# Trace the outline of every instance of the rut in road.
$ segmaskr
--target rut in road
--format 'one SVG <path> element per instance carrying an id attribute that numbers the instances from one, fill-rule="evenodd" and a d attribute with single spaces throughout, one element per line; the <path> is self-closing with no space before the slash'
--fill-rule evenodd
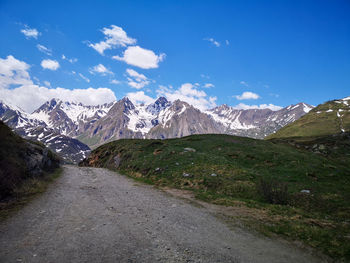
<path id="1" fill-rule="evenodd" d="M 232 230 L 224 223 L 203 208 L 194 206 L 188 202 L 171 196 L 148 185 L 139 185 L 133 180 L 104 169 L 94 168 L 82 168 L 74 166 L 65 166 L 63 175 L 49 187 L 48 191 L 16 214 L 0 224 L 0 262 L 309 262 L 320 262 L 320 260 L 302 250 L 280 242 L 257 236 L 243 230 Z"/>

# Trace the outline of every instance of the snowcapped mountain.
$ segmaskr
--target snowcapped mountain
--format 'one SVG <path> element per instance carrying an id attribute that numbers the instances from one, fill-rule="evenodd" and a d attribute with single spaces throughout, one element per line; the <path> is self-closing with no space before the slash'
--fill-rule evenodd
<path id="1" fill-rule="evenodd" d="M 93 122 L 105 116 L 114 103 L 112 103 L 94 106 L 86 106 L 81 103 L 69 102 L 65 102 L 58 99 L 53 99 L 48 101 L 32 113 L 31 117 L 45 122 L 47 126 L 53 129 L 57 132 L 61 134 L 71 136 L 76 136 L 78 133 L 79 125 Z"/>
<path id="2" fill-rule="evenodd" d="M 21 109 L 15 106 L 9 104 L 3 101 L 0 101 L 0 119 L 2 120 L 18 134 L 28 139 L 40 141 L 63 158 L 66 161 L 76 163 L 86 157 L 90 150 L 88 146 L 77 140 L 61 134 L 49 127 L 43 119 L 38 118 L 34 115 L 26 113 Z"/>
<path id="3" fill-rule="evenodd" d="M 268 135 L 275 132 L 286 125 L 300 118 L 314 108 L 313 106 L 303 103 L 299 103 L 295 105 L 291 105 L 280 110 L 274 111 L 270 109 L 246 109 L 248 110 L 236 109 L 226 105 L 222 105 L 213 109 L 206 111 L 206 113 L 212 116 L 214 120 L 224 125 L 226 129 L 224 133 L 262 139 L 263 138 Z"/>
<path id="4" fill-rule="evenodd" d="M 5 114 L 0 111 L 1 118 L 7 120 L 11 126 L 21 133 L 20 126 L 28 126 L 23 133 L 27 136 L 29 130 L 39 126 L 51 131 L 52 133 L 75 138 L 91 147 L 95 147 L 108 141 L 125 138 L 170 138 L 186 136 L 191 134 L 222 133 L 258 138 L 263 138 L 267 135 L 275 132 L 282 127 L 298 119 L 314 107 L 304 103 L 289 106 L 277 111 L 273 111 L 269 109 L 257 109 L 239 110 L 226 105 L 222 105 L 210 110 L 202 111 L 187 103 L 179 100 L 172 102 L 163 97 L 158 98 L 155 102 L 148 105 L 134 104 L 126 97 L 118 101 L 112 103 L 95 106 L 87 106 L 80 103 L 66 102 L 56 99 L 49 100 L 31 114 L 26 113 L 16 108 L 7 109 Z M 43 140 L 39 135 L 36 131 L 36 139 Z"/>
<path id="5" fill-rule="evenodd" d="M 17 128 L 17 129 L 36 126 L 45 125 L 45 123 L 44 123 L 38 119 L 34 118 L 32 118 L 30 114 L 27 113 L 23 110 L 16 106 L 10 104 L 2 100 L 0 100 L 0 116 L 3 121 L 9 126 L 13 128 Z"/>
<path id="6" fill-rule="evenodd" d="M 179 100 L 175 100 L 171 106 L 164 109 L 159 112 L 157 118 L 155 119 L 154 126 L 149 132 L 147 136 L 149 138 L 171 138 L 187 136 L 193 134 L 223 133 L 225 127 L 220 123 L 216 122 L 212 117 L 189 104 Z"/>
<path id="7" fill-rule="evenodd" d="M 329 101 L 319 105 L 299 119 L 285 126 L 279 130 L 275 133 L 270 135 L 269 138 L 280 138 L 303 137 L 312 137 L 327 136 L 337 134 L 345 133 L 350 131 L 350 97 L 346 97 L 346 98 Z"/>

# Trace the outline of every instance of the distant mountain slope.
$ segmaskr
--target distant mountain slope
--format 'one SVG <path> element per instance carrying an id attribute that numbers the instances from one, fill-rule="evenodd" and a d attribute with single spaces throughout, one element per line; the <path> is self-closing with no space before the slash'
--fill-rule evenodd
<path id="1" fill-rule="evenodd" d="M 189 104 L 179 100 L 175 100 L 172 105 L 163 111 L 159 113 L 156 120 L 157 124 L 151 129 L 147 135 L 147 138 L 161 139 L 170 138 L 177 138 L 190 135 L 196 134 L 223 133 L 225 128 L 222 124 L 215 121 L 212 117 Z"/>
<path id="2" fill-rule="evenodd" d="M 0 121 L 0 199 L 10 195 L 15 187 L 19 186 L 22 182 L 28 178 L 42 175 L 44 171 L 47 171 L 55 168 L 59 166 L 60 159 L 47 148 L 43 145 L 23 139 L 18 135 L 11 131 L 11 130 L 4 122 Z"/>
<path id="3" fill-rule="evenodd" d="M 57 129 L 50 128 L 44 120 L 46 118 L 38 119 L 32 115 L 25 112 L 19 108 L 8 104 L 0 100 L 0 119 L 16 132 L 18 134 L 28 139 L 40 141 L 63 158 L 66 162 L 75 163 L 80 161 L 85 158 L 90 151 L 90 148 L 86 145 L 79 141 L 62 134 L 61 135 Z"/>
<path id="4" fill-rule="evenodd" d="M 113 103 L 106 104 L 94 106 L 86 106 L 81 103 L 69 102 L 65 102 L 55 98 L 49 101 L 48 101 L 32 113 L 31 116 L 32 118 L 40 120 L 46 123 L 47 127 L 51 128 L 60 134 L 67 135 L 72 137 L 79 134 L 79 126 L 88 123 L 92 123 L 97 120 L 106 115 L 109 110 L 113 105 Z"/>
<path id="5" fill-rule="evenodd" d="M 178 100 L 169 103 L 165 97 L 160 97 L 153 103 L 149 105 L 134 105 L 128 98 L 124 98 L 113 105 L 107 114 L 85 128 L 79 128 L 80 135 L 76 138 L 93 147 L 97 146 L 109 141 L 125 138 L 175 138 L 195 134 L 206 134 L 210 133 L 221 134 L 229 134 L 257 138 L 262 138 L 304 115 L 314 107 L 304 103 L 300 103 L 296 105 L 292 105 L 277 111 L 273 111 L 269 109 L 260 109 L 238 110 L 226 105 L 223 105 L 207 111 L 201 111 L 188 103 Z"/>
<path id="6" fill-rule="evenodd" d="M 305 103 L 297 103 L 299 104 L 289 106 L 276 111 L 269 109 L 254 109 L 240 110 L 226 105 L 222 105 L 211 110 L 207 111 L 216 121 L 223 124 L 226 128 L 224 133 L 229 134 L 261 139 L 267 135 L 275 132 L 286 125 L 298 119 L 310 111 L 314 107 Z"/>
<path id="7" fill-rule="evenodd" d="M 93 106 L 86 106 L 80 103 L 72 102 L 65 102 L 58 99 L 53 99 L 45 103 L 31 114 L 26 113 L 19 109 L 5 106 L 0 109 L 0 117 L 20 134 L 26 136 L 30 134 L 40 141 L 42 134 L 37 132 L 39 126 L 52 133 L 75 138 L 91 147 L 95 147 L 109 141 L 125 138 L 175 138 L 195 134 L 226 134 L 257 138 L 263 138 L 284 126 L 298 119 L 314 107 L 304 103 L 289 106 L 280 110 L 274 111 L 270 109 L 236 109 L 225 104 L 206 111 L 201 111 L 194 106 L 179 100 L 171 102 L 164 97 L 158 98 L 155 102 L 148 105 L 134 103 L 126 97 L 118 101 L 108 104 Z M 62 147 L 56 149 L 63 151 Z M 83 150 L 79 148 L 78 153 Z M 79 158 L 84 156 L 80 154 Z"/>
<path id="8" fill-rule="evenodd" d="M 267 139 L 278 138 L 299 137 L 322 136 L 330 135 L 350 131 L 350 97 L 342 99 L 329 101 L 325 103 L 319 105 L 308 113 L 299 119 L 292 123 L 282 128 L 275 133 L 267 137 Z"/>

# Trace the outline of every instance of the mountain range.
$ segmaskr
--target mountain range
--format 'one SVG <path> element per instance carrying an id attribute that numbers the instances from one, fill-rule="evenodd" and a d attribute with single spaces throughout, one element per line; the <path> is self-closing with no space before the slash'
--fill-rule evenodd
<path id="1" fill-rule="evenodd" d="M 335 135 L 341 133 L 350 132 L 350 96 L 342 99 L 331 100 L 319 105 L 311 110 L 310 112 L 299 119 L 285 126 L 279 130 L 275 133 L 268 136 L 267 138 L 278 138 L 313 137 L 317 137 Z"/>
<path id="2" fill-rule="evenodd" d="M 184 101 L 176 100 L 172 102 L 163 97 L 158 98 L 155 102 L 147 105 L 134 103 L 126 97 L 120 100 L 107 104 L 92 106 L 86 106 L 81 103 L 62 101 L 58 99 L 53 99 L 45 103 L 32 113 L 28 113 L 19 108 L 0 100 L 0 118 L 9 126 L 24 137 L 40 141 L 56 152 L 68 162 L 77 162 L 86 157 L 90 149 L 109 141 L 125 138 L 156 138 L 160 139 L 181 137 L 194 134 L 207 134 L 211 133 L 236 135 L 261 139 L 277 131 L 286 125 L 293 122 L 312 110 L 313 106 L 303 103 L 292 105 L 276 111 L 269 109 L 236 109 L 227 105 L 223 105 L 204 111 L 198 109 Z"/>

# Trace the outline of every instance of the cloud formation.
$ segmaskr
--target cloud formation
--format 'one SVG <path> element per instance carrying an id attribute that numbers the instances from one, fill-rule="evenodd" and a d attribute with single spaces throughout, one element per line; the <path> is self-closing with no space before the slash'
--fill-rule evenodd
<path id="1" fill-rule="evenodd" d="M 96 105 L 114 101 L 116 98 L 113 91 L 107 88 L 100 88 L 96 89 L 92 88 L 84 89 L 74 89 L 72 90 L 58 87 L 53 89 L 48 86 L 52 85 L 46 81 L 43 82 L 49 87 L 45 87 L 33 84 L 28 71 L 30 67 L 28 64 L 13 57 L 10 55 L 5 59 L 0 59 L 0 99 L 17 106 L 29 112 L 33 111 L 47 101 L 53 98 L 58 98 L 67 101 L 76 101 L 81 102 L 87 105 Z M 15 85 L 18 87 L 11 88 Z"/>
<path id="2" fill-rule="evenodd" d="M 40 31 L 39 33 L 38 30 L 34 28 L 30 28 L 26 25 L 24 26 L 26 27 L 19 32 L 23 33 L 26 37 L 27 39 L 32 38 L 38 39 L 36 38 L 40 35 Z"/>
<path id="3" fill-rule="evenodd" d="M 204 38 L 204 40 L 208 41 L 214 45 L 214 46 L 219 47 L 220 47 L 221 44 L 219 42 L 212 38 Z"/>
<path id="4" fill-rule="evenodd" d="M 246 87 L 248 87 L 249 86 L 247 82 L 243 81 L 240 81 L 240 84 Z"/>
<path id="5" fill-rule="evenodd" d="M 13 89 L 4 89 L 0 91 L 5 101 L 20 107 L 26 111 L 30 113 L 39 107 L 47 101 L 53 98 L 57 98 L 66 101 L 71 101 L 80 102 L 86 105 L 96 105 L 111 102 L 117 99 L 116 98 L 113 91 L 107 88 L 99 88 L 95 89 L 91 87 L 87 89 L 74 89 L 72 90 L 58 87 L 53 89 L 36 85 L 26 85 L 28 86 L 23 86 Z"/>
<path id="6" fill-rule="evenodd" d="M 27 70 L 31 67 L 26 63 L 15 58 L 11 55 L 10 55 L 5 59 L 0 58 L 0 88 L 4 88 L 9 87 L 12 85 L 30 85 L 33 83 Z"/>
<path id="7" fill-rule="evenodd" d="M 211 88 L 215 87 L 214 84 L 210 83 L 205 83 L 204 88 Z"/>
<path id="8" fill-rule="evenodd" d="M 41 64 L 42 68 L 52 70 L 54 71 L 58 69 L 60 66 L 58 62 L 59 61 L 48 59 L 44 59 L 46 60 L 42 60 Z"/>
<path id="9" fill-rule="evenodd" d="M 78 61 L 78 59 L 76 58 L 67 58 L 63 53 L 61 57 L 64 61 L 65 60 L 68 61 L 73 64 L 74 63 Z"/>
<path id="10" fill-rule="evenodd" d="M 116 79 L 113 79 L 109 82 L 112 84 L 113 84 L 117 85 L 121 83 L 122 82 Z"/>
<path id="11" fill-rule="evenodd" d="M 131 65 L 145 69 L 158 68 L 158 64 L 164 60 L 166 56 L 164 53 L 158 54 L 160 55 L 155 54 L 152 50 L 145 49 L 138 46 L 130 46 L 124 51 L 122 56 L 113 56 L 112 58 L 116 60 L 123 61 L 128 64 Z"/>
<path id="12" fill-rule="evenodd" d="M 261 97 L 257 94 L 252 92 L 247 91 L 245 92 L 244 92 L 240 95 L 233 96 L 237 99 L 240 100 L 245 100 L 254 99 L 254 100 L 259 98 Z"/>
<path id="13" fill-rule="evenodd" d="M 115 25 L 111 25 L 110 28 L 106 27 L 104 27 L 101 31 L 105 36 L 104 40 L 94 44 L 89 43 L 88 46 L 91 47 L 96 50 L 99 54 L 104 55 L 104 51 L 108 49 L 112 49 L 118 47 L 126 47 L 127 45 L 131 45 L 136 43 L 136 39 L 131 38 L 127 36 L 127 34 L 122 28 Z"/>
<path id="14" fill-rule="evenodd" d="M 245 109 L 243 110 L 252 109 L 270 109 L 274 111 L 276 111 L 281 109 L 284 108 L 276 105 L 270 104 L 251 105 L 248 105 L 243 103 L 239 103 L 238 105 L 232 107 L 235 109 Z"/>
<path id="15" fill-rule="evenodd" d="M 128 76 L 127 78 L 129 86 L 136 89 L 140 89 L 149 84 L 150 82 L 146 76 L 135 71 L 136 70 L 131 69 L 127 69 L 126 72 Z"/>
<path id="16" fill-rule="evenodd" d="M 48 48 L 43 45 L 39 44 L 36 45 L 36 46 L 39 51 L 46 54 L 47 55 L 51 56 L 52 54 L 52 50 Z"/>
<path id="17" fill-rule="evenodd" d="M 90 82 L 90 79 L 84 76 L 83 74 L 79 73 L 78 74 L 79 76 L 88 83 Z"/>
<path id="18" fill-rule="evenodd" d="M 98 73 L 99 74 L 103 76 L 107 75 L 108 74 L 114 75 L 113 74 L 113 72 L 112 72 L 108 69 L 102 64 L 99 64 L 95 66 L 91 68 L 90 68 L 89 72 L 92 74 Z"/>
<path id="19" fill-rule="evenodd" d="M 175 90 L 171 87 L 159 86 L 159 89 L 157 91 L 157 95 L 166 97 L 170 101 L 174 101 L 178 99 L 186 102 L 201 110 L 206 110 L 215 107 L 217 98 L 208 96 L 203 90 L 199 90 L 193 84 L 189 83 L 184 83 L 186 84 L 182 84 L 180 88 Z"/>
<path id="20" fill-rule="evenodd" d="M 133 103 L 138 104 L 143 104 L 141 103 L 148 104 L 152 103 L 156 100 L 152 98 L 144 93 L 144 91 L 138 91 L 136 92 L 131 92 L 126 94 L 126 95 Z"/>

